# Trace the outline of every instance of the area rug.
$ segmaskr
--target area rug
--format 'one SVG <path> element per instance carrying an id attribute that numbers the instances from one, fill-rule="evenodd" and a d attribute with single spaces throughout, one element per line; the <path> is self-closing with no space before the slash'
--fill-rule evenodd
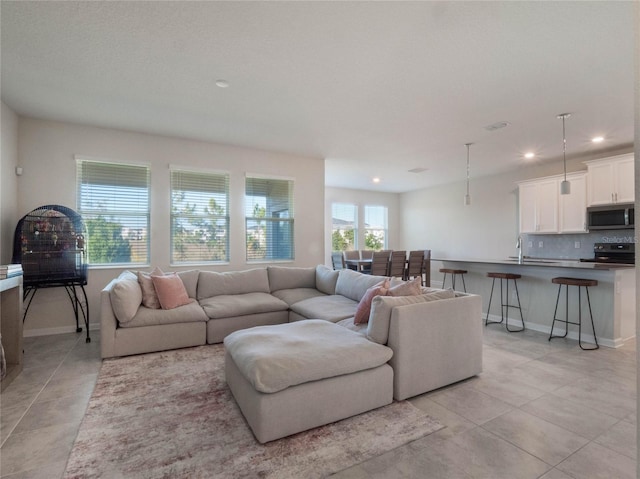
<path id="1" fill-rule="evenodd" d="M 212 345 L 108 360 L 104 360 L 98 379 L 67 464 L 64 478 L 318 478 L 327 476 L 441 429 L 442 425 L 406 401 L 402 401 L 341 421 L 262 445 L 254 437 L 224 380 L 224 346 Z"/>

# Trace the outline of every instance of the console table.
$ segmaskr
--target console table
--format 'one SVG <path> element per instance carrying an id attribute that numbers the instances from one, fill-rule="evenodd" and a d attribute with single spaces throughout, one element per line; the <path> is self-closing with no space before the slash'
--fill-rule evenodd
<path id="1" fill-rule="evenodd" d="M 0 280 L 0 332 L 6 360 L 7 372 L 5 376 L 0 383 L 0 390 L 4 390 L 18 374 L 22 371 L 23 365 L 23 326 L 22 317 L 23 293 L 23 276 L 15 276 L 9 278 Z"/>

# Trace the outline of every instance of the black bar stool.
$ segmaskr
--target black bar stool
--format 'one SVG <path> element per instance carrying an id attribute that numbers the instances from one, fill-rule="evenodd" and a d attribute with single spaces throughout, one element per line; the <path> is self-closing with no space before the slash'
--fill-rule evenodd
<path id="1" fill-rule="evenodd" d="M 445 289 L 445 285 L 447 274 L 450 274 L 452 279 L 451 281 L 453 290 L 455 290 L 456 278 L 457 275 L 460 275 L 462 279 L 464 292 L 466 293 L 466 286 L 464 276 L 468 271 L 460 269 L 440 268 L 439 272 L 444 273 L 443 279 L 442 288 Z"/>
<path id="2" fill-rule="evenodd" d="M 558 292 L 551 331 L 548 340 L 555 337 L 559 337 L 563 338 L 567 336 L 568 330 L 568 324 L 578 325 L 579 329 L 579 345 L 582 350 L 592 350 L 599 349 L 593 319 L 588 287 L 598 285 L 598 281 L 590 279 L 583 279 L 563 277 L 557 277 L 552 279 L 552 283 L 559 285 Z M 581 306 L 581 287 L 585 288 L 595 344 L 595 347 L 586 348 L 582 346 L 581 337 L 581 325 L 582 321 Z M 569 286 L 578 286 L 578 322 L 569 321 L 568 310 L 569 290 Z M 556 317 L 561 289 L 564 284 L 566 295 L 566 314 L 564 320 Z M 565 332 L 563 336 L 553 335 L 554 326 L 556 321 L 565 323 Z"/>
<path id="3" fill-rule="evenodd" d="M 525 330 L 525 323 L 523 318 L 517 283 L 517 279 L 521 278 L 521 275 L 509 273 L 489 272 L 486 276 L 493 279 L 490 297 L 485 322 L 485 326 L 489 324 L 501 324 L 504 320 L 507 331 L 512 332 L 519 332 Z M 496 279 L 500 279 L 501 315 L 501 321 L 488 321 L 493 292 Z M 518 329 L 510 329 L 508 324 L 509 314 L 509 308 L 519 309 L 522 323 L 522 328 Z M 517 306 L 509 304 L 509 280 L 513 280 L 518 304 Z M 503 282 L 506 282 L 506 304 L 504 301 L 503 286 Z"/>

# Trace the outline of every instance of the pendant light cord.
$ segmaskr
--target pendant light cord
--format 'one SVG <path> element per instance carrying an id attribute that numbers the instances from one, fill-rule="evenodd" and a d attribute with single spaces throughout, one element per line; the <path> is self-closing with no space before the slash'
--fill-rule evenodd
<path id="1" fill-rule="evenodd" d="M 563 133 L 563 154 L 564 174 L 564 179 L 566 182 L 566 142 L 565 125 L 565 121 L 566 115 L 564 114 L 562 115 Z"/>

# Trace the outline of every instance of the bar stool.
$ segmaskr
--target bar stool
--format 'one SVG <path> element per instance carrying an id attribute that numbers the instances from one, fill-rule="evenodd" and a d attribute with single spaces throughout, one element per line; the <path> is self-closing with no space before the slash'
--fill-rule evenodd
<path id="1" fill-rule="evenodd" d="M 579 345 L 582 350 L 592 350 L 599 349 L 593 319 L 588 287 L 598 285 L 598 281 L 590 279 L 583 279 L 563 277 L 557 277 L 552 279 L 552 283 L 559 285 L 553 321 L 550 335 L 548 339 L 549 341 L 554 337 L 566 337 L 568 332 L 568 324 L 577 324 L 579 327 Z M 581 287 L 585 288 L 594 338 L 595 342 L 595 347 L 587 348 L 583 347 L 581 340 L 581 325 L 582 321 L 581 306 Z M 568 314 L 569 286 L 578 286 L 578 322 L 570 322 Z M 556 317 L 562 285 L 565 285 L 566 297 L 566 313 L 564 321 Z M 565 332 L 563 336 L 553 335 L 554 326 L 556 321 L 565 322 Z"/>
<path id="2" fill-rule="evenodd" d="M 450 274 L 452 279 L 452 287 L 455 291 L 456 277 L 458 275 L 460 275 L 462 279 L 464 291 L 466 294 L 466 286 L 464 276 L 468 271 L 460 269 L 440 268 L 439 272 L 444 273 L 442 287 L 444 290 L 447 274 Z"/>
<path id="3" fill-rule="evenodd" d="M 525 330 L 525 323 L 523 318 L 517 283 L 517 279 L 521 278 L 521 275 L 509 273 L 489 272 L 486 277 L 493 278 L 492 287 L 485 322 L 485 326 L 489 324 L 501 324 L 504 320 L 507 331 L 512 332 L 519 332 Z M 501 321 L 488 321 L 493 292 L 496 279 L 500 279 L 501 312 Z M 522 328 L 518 329 L 510 329 L 508 324 L 509 314 L 509 308 L 519 309 L 522 323 Z M 514 284 L 518 304 L 517 306 L 509 304 L 509 280 L 512 280 Z M 503 287 L 503 282 L 506 281 L 506 303 L 504 302 Z"/>

